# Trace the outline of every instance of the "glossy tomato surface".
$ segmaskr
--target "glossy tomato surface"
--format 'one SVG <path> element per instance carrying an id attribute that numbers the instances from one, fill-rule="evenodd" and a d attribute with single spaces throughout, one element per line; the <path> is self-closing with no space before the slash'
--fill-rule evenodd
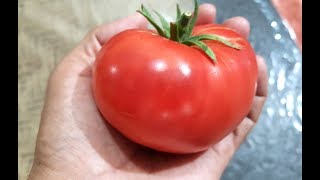
<path id="1" fill-rule="evenodd" d="M 196 47 L 184 45 L 164 38 L 151 31 L 143 30 L 129 30 L 119 33 L 103 46 L 93 66 L 93 93 L 98 107 L 105 119 L 116 129 L 124 135 L 135 142 L 148 147 L 161 151 L 176 153 L 191 153 L 205 150 L 219 141 L 236 128 L 250 110 L 255 91 L 255 85 L 257 78 L 257 67 L 255 53 L 247 40 L 237 33 L 230 29 L 219 25 L 205 25 L 194 27 L 193 35 L 208 34 L 214 34 L 222 36 L 231 41 L 241 45 L 241 50 L 234 49 L 215 41 L 204 41 L 213 51 L 217 58 L 216 64 L 204 53 Z"/>

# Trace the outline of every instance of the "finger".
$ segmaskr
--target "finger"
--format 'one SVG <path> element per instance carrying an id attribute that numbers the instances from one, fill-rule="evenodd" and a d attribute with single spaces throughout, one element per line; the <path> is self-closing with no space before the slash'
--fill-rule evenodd
<path id="1" fill-rule="evenodd" d="M 257 63 L 259 72 L 258 76 L 257 85 L 258 83 L 256 94 L 256 96 L 259 96 L 266 97 L 268 93 L 268 75 L 267 66 L 264 60 L 261 56 L 257 56 Z"/>
<path id="2" fill-rule="evenodd" d="M 268 80 L 267 67 L 265 63 L 263 58 L 261 56 L 257 56 L 258 74 L 257 87 L 256 91 L 256 95 L 254 98 L 253 102 L 252 107 L 248 115 L 240 124 L 235 130 L 233 133 L 234 135 L 234 143 L 236 147 L 239 147 L 241 143 L 242 143 L 256 123 L 257 122 L 263 108 L 267 95 Z"/>
<path id="3" fill-rule="evenodd" d="M 223 23 L 225 25 L 233 29 L 239 33 L 246 38 L 250 37 L 249 36 L 250 30 L 250 24 L 248 20 L 243 17 L 237 16 L 239 17 L 234 17 L 227 20 Z"/>
<path id="4" fill-rule="evenodd" d="M 136 13 L 125 18 L 115 21 L 111 23 L 107 23 L 100 25 L 95 28 L 92 29 L 83 39 L 79 44 L 78 47 L 84 46 L 84 47 L 89 49 L 93 49 L 93 54 L 96 54 L 96 51 L 100 49 L 103 44 L 107 42 L 110 38 L 121 32 L 125 30 L 132 29 L 147 29 L 148 23 L 148 21 L 141 14 L 136 12 Z"/>
<path id="5" fill-rule="evenodd" d="M 198 17 L 196 23 L 196 25 L 201 25 L 213 23 L 215 22 L 216 13 L 216 9 L 214 5 L 212 4 L 207 3 L 199 6 L 199 12 Z"/>
<path id="6" fill-rule="evenodd" d="M 267 67 L 265 63 L 265 62 L 261 56 L 257 56 L 257 62 L 259 75 L 258 73 L 257 87 L 256 90 L 256 95 L 255 95 L 251 110 L 248 115 L 247 117 L 251 119 L 255 123 L 258 119 L 262 110 L 264 104 L 267 96 L 268 86 L 268 76 Z"/>
<path id="7" fill-rule="evenodd" d="M 148 21 L 140 14 L 135 12 L 135 14 L 111 23 L 109 24 L 104 24 L 97 27 L 87 34 L 83 40 L 79 43 L 80 44 L 66 56 L 62 60 L 51 75 L 49 81 L 49 86 L 53 88 L 55 93 L 59 95 L 59 93 L 64 95 L 70 93 L 69 89 L 73 90 L 70 87 L 74 85 L 79 76 L 90 76 L 91 70 L 91 65 L 95 58 L 102 45 L 107 41 L 113 36 L 122 31 L 129 29 L 147 29 Z M 69 86 L 65 86 L 66 83 Z"/>
<path id="8" fill-rule="evenodd" d="M 144 16 L 143 17 L 140 13 L 136 13 L 132 15 L 109 24 L 104 24 L 99 26 L 93 30 L 93 32 L 96 37 L 100 43 L 100 44 L 104 44 L 107 41 L 113 36 L 125 30 L 132 29 L 147 29 L 148 23 L 148 22 Z"/>
<path id="9" fill-rule="evenodd" d="M 234 151 L 236 151 L 238 149 L 245 139 L 256 123 L 246 117 L 238 126 L 233 132 L 233 143 L 235 148 Z"/>
<path id="10" fill-rule="evenodd" d="M 90 68 L 90 67 L 95 60 L 96 56 L 100 50 L 102 45 L 108 41 L 112 37 L 121 32 L 125 30 L 132 29 L 147 29 L 148 23 L 144 16 L 139 13 L 135 13 L 135 14 L 108 24 L 103 24 L 91 30 L 81 41 L 62 61 L 60 64 L 65 64 L 64 61 L 71 61 L 76 62 L 78 67 L 74 74 L 77 75 L 86 68 Z"/>

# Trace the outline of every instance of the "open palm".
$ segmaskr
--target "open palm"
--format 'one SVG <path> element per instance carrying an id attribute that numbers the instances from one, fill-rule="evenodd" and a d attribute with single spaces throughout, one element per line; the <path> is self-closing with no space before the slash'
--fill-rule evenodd
<path id="1" fill-rule="evenodd" d="M 127 29 L 138 28 L 147 29 L 147 22 L 139 13 L 124 19 L 108 24 L 99 26 L 90 32 L 69 55 L 64 58 L 52 74 L 48 85 L 46 101 L 43 111 L 37 142 L 34 164 L 29 179 L 160 179 L 219 179 L 231 158 L 257 120 L 263 106 L 267 93 L 267 74 L 266 67 L 261 57 L 257 57 L 259 72 L 256 95 L 250 113 L 234 131 L 221 141 L 208 150 L 200 153 L 185 155 L 177 155 L 155 151 L 132 142 L 111 127 L 101 116 L 95 104 L 91 90 L 91 66 L 102 45 L 115 34 Z M 214 22 L 215 14 L 215 6 L 204 4 L 200 6 L 197 24 L 205 24 Z M 224 24 L 235 29 L 245 36 L 249 36 L 249 25 L 247 21 L 239 16 L 228 20 Z"/>

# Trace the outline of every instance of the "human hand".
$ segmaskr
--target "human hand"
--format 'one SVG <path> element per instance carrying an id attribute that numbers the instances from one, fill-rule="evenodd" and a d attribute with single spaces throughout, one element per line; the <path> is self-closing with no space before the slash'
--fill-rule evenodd
<path id="1" fill-rule="evenodd" d="M 101 116 L 96 106 L 92 95 L 91 84 L 91 67 L 99 51 L 104 43 L 108 41 L 111 37 L 124 30 L 134 28 L 147 29 L 147 22 L 143 16 L 137 13 L 136 14 L 110 24 L 101 25 L 89 32 L 86 36 L 60 63 L 52 74 L 48 83 L 46 98 L 37 139 L 34 163 L 28 179 L 158 179 L 219 179 L 234 154 L 257 121 L 267 96 L 267 72 L 265 63 L 261 57 L 257 55 L 257 61 L 259 72 L 256 94 L 250 113 L 232 133 L 206 151 L 200 153 L 185 155 L 177 155 L 155 151 L 141 146 L 132 142 L 113 129 Z M 207 4 L 200 5 L 197 24 L 206 24 L 214 22 L 216 11 L 214 6 Z M 249 23 L 244 18 L 236 17 L 223 22 L 224 24 L 234 29 L 247 38 L 249 35 Z"/>

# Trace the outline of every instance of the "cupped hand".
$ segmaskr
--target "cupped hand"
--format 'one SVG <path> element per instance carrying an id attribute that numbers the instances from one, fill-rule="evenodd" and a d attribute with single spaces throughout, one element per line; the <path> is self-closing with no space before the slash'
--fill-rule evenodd
<path id="1" fill-rule="evenodd" d="M 256 123 L 264 104 L 267 94 L 267 70 L 263 58 L 257 55 L 257 61 L 259 72 L 255 97 L 250 113 L 232 133 L 206 151 L 190 155 L 176 155 L 155 151 L 141 146 L 132 142 L 113 129 L 101 116 L 96 106 L 92 95 L 91 84 L 91 67 L 102 45 L 119 32 L 129 29 L 147 29 L 148 23 L 142 15 L 136 14 L 109 24 L 100 25 L 88 33 L 85 37 L 59 64 L 51 75 L 48 84 L 44 108 L 42 113 L 40 127 L 37 139 L 34 163 L 28 179 L 158 179 L 219 179 L 234 154 Z M 216 8 L 210 4 L 204 4 L 199 7 L 198 25 L 202 24 L 215 23 Z M 248 21 L 240 16 L 225 20 L 224 24 L 234 29 L 244 36 L 248 38 L 250 29 Z"/>

